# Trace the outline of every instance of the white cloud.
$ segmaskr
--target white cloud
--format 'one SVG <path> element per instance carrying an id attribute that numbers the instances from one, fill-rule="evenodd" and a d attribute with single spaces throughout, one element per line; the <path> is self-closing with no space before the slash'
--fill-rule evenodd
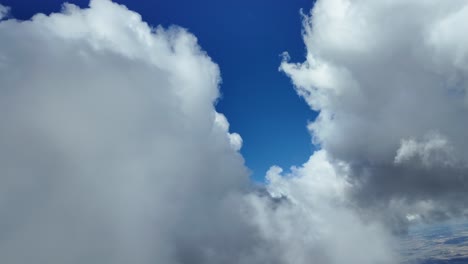
<path id="1" fill-rule="evenodd" d="M 364 207 L 382 208 L 381 203 L 386 204 L 402 199 L 411 205 L 421 200 L 432 200 L 446 211 L 462 211 L 467 202 L 468 170 L 468 144 L 466 137 L 468 114 L 467 96 L 468 78 L 468 46 L 466 37 L 461 27 L 468 22 L 466 1 L 375 1 L 325 0 L 316 2 L 310 16 L 304 16 L 304 39 L 307 49 L 307 57 L 305 63 L 289 63 L 287 55 L 280 68 L 290 76 L 299 94 L 304 97 L 312 109 L 319 111 L 319 117 L 309 125 L 315 143 L 322 147 L 332 158 L 348 164 L 350 168 L 349 178 L 356 196 Z M 431 131 L 437 131 L 439 136 L 430 136 Z"/>
<path id="2" fill-rule="evenodd" d="M 346 175 L 347 169 L 343 164 L 339 165 L 331 163 L 327 154 L 324 150 L 314 153 L 304 165 L 298 168 L 292 168 L 291 173 L 283 174 L 281 169 L 273 166 L 267 174 L 268 182 L 267 189 L 270 195 L 277 199 L 273 201 L 252 195 L 248 198 L 253 208 L 252 213 L 257 226 L 266 242 L 275 252 L 279 252 L 280 263 L 294 263 L 301 264 L 310 263 L 311 259 L 318 263 L 340 264 L 345 263 L 355 264 L 376 263 L 399 263 L 399 256 L 394 252 L 395 241 L 384 225 L 378 221 L 367 219 L 359 214 L 348 199 L 347 193 L 352 186 L 348 183 Z"/>
<path id="3" fill-rule="evenodd" d="M 255 232 L 243 217 L 241 195 L 249 186 L 247 170 L 238 151 L 241 146 L 241 136 L 229 133 L 227 120 L 215 111 L 213 104 L 218 97 L 219 69 L 198 45 L 195 37 L 182 28 L 152 28 L 142 21 L 140 15 L 107 0 L 93 0 L 88 10 L 67 4 L 61 13 L 34 16 L 30 21 L 7 20 L 0 23 L 0 81 L 0 120 L 2 128 L 0 135 L 0 213 L 0 255 L 4 263 L 168 263 L 248 263 L 255 249 Z"/>
<path id="4" fill-rule="evenodd" d="M 243 141 L 241 137 L 238 133 L 229 133 L 229 124 L 226 118 L 223 114 L 217 113 L 215 115 L 215 123 L 218 127 L 222 129 L 222 131 L 228 135 L 228 138 L 231 146 L 235 151 L 239 151 L 241 149 Z"/>

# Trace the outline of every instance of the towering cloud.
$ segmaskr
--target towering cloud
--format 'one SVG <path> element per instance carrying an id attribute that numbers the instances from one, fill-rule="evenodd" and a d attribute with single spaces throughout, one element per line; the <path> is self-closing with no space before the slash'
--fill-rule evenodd
<path id="1" fill-rule="evenodd" d="M 253 254 L 254 231 L 244 222 L 240 198 L 249 185 L 247 170 L 238 151 L 242 142 L 238 134 L 229 134 L 227 119 L 215 111 L 213 104 L 218 97 L 219 69 L 199 47 L 195 37 L 180 28 L 152 28 L 141 20 L 139 15 L 107 0 L 94 0 L 86 10 L 66 3 L 61 13 L 47 15 L 37 14 L 29 21 L 6 20 L 0 23 L 0 123 L 2 128 L 0 134 L 0 261 L 6 263 L 167 263 L 240 263 Z"/>
<path id="2" fill-rule="evenodd" d="M 468 144 L 466 140 L 466 132 L 468 128 L 468 99 L 467 95 L 468 61 L 468 39 L 462 28 L 468 21 L 468 4 L 464 1 L 376 1 L 324 0 L 316 3 L 310 16 L 304 15 L 304 40 L 307 47 L 307 60 L 303 63 L 289 63 L 287 56 L 280 68 L 291 77 L 299 94 L 305 98 L 311 108 L 320 112 L 318 118 L 309 125 L 314 141 L 335 160 L 343 161 L 350 166 L 350 180 L 354 187 L 354 195 L 365 205 L 376 206 L 381 209 L 383 204 L 406 213 L 441 217 L 464 211 L 468 196 Z"/>

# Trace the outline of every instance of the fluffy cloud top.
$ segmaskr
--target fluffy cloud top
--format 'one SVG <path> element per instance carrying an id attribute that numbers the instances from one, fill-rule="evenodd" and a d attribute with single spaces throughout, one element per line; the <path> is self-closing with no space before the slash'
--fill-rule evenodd
<path id="1" fill-rule="evenodd" d="M 307 47 L 307 60 L 303 63 L 290 63 L 285 59 L 280 68 L 291 77 L 298 91 L 314 110 L 320 111 L 318 118 L 309 125 L 315 143 L 319 145 L 332 157 L 348 164 L 351 170 L 350 177 L 358 195 L 367 204 L 377 201 L 392 204 L 395 200 L 440 202 L 438 209 L 451 211 L 464 210 L 468 196 L 468 144 L 466 137 L 468 114 L 467 80 L 468 74 L 468 40 L 460 27 L 468 22 L 468 4 L 464 1 L 376 1 L 324 0 L 316 3 L 310 17 L 304 17 L 304 40 Z"/>

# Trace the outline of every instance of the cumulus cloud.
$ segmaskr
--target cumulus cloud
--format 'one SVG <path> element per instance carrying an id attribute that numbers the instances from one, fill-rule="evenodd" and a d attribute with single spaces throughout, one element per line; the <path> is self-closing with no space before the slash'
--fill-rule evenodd
<path id="1" fill-rule="evenodd" d="M 361 216 L 359 212 L 348 198 L 348 192 L 352 187 L 348 181 L 347 175 L 348 167 L 344 164 L 335 164 L 330 161 L 326 152 L 322 150 L 313 154 L 307 162 L 300 167 L 293 167 L 290 173 L 284 173 L 279 167 L 272 167 L 267 174 L 267 190 L 274 200 L 252 195 L 248 198 L 253 207 L 254 221 L 266 243 L 272 247 L 274 251 L 280 253 L 278 257 L 282 263 L 293 263 L 304 264 L 312 262 L 336 264 L 343 263 L 360 264 L 383 263 L 399 263 L 399 257 L 395 249 L 396 242 L 384 224 L 378 219 L 367 219 Z"/>
<path id="2" fill-rule="evenodd" d="M 415 212 L 419 210 L 417 204 L 422 201 L 434 203 L 440 211 L 463 211 L 467 202 L 468 180 L 468 147 L 466 137 L 468 114 L 467 96 L 468 50 L 467 39 L 460 27 L 468 22 L 468 6 L 466 1 L 373 1 L 328 0 L 317 1 L 310 15 L 304 15 L 304 39 L 307 49 L 307 60 L 302 63 L 290 63 L 287 56 L 279 68 L 291 78 L 298 92 L 319 115 L 309 126 L 314 142 L 336 160 L 346 163 L 350 169 L 349 176 L 355 195 L 363 205 L 382 209 L 383 203 L 388 207 L 403 207 L 413 204 Z"/>
<path id="3" fill-rule="evenodd" d="M 254 230 L 243 220 L 242 195 L 249 187 L 248 174 L 239 151 L 242 141 L 239 135 L 229 133 L 227 120 L 212 106 L 218 97 L 219 69 L 200 48 L 195 37 L 182 28 L 153 28 L 142 21 L 139 14 L 106 0 L 94 0 L 86 10 L 66 3 L 61 12 L 49 15 L 37 14 L 30 21 L 5 20 L 0 23 L 0 120 L 2 127 L 0 135 L 0 213 L 0 256 L 4 263 L 248 263 L 256 240 Z"/>

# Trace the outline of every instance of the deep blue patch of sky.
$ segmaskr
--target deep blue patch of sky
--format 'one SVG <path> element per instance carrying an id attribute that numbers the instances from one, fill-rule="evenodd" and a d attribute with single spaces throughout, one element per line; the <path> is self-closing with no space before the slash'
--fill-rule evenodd
<path id="1" fill-rule="evenodd" d="M 216 106 L 218 110 L 226 115 L 231 125 L 231 131 L 241 134 L 244 144 L 241 151 L 252 173 L 252 180 L 262 181 L 266 170 L 272 165 L 278 165 L 287 168 L 292 165 L 301 165 L 313 150 L 306 124 L 308 120 L 312 120 L 317 116 L 295 92 L 288 77 L 278 71 L 282 52 L 288 51 L 293 61 L 303 61 L 306 53 L 301 34 L 301 18 L 298 12 L 301 8 L 307 12 L 313 5 L 313 0 L 239 0 L 233 1 L 211 0 L 147 0 L 143 1 L 117 0 L 116 1 L 141 14 L 145 21 L 154 26 L 160 24 L 164 26 L 177 25 L 184 27 L 197 36 L 200 45 L 220 67 L 223 81 L 221 87 L 222 97 Z M 34 14 L 39 12 L 48 14 L 60 10 L 63 0 L 0 0 L 0 4 L 12 7 L 12 16 L 18 19 L 28 19 Z M 84 8 L 88 6 L 88 0 L 68 0 Z"/>

